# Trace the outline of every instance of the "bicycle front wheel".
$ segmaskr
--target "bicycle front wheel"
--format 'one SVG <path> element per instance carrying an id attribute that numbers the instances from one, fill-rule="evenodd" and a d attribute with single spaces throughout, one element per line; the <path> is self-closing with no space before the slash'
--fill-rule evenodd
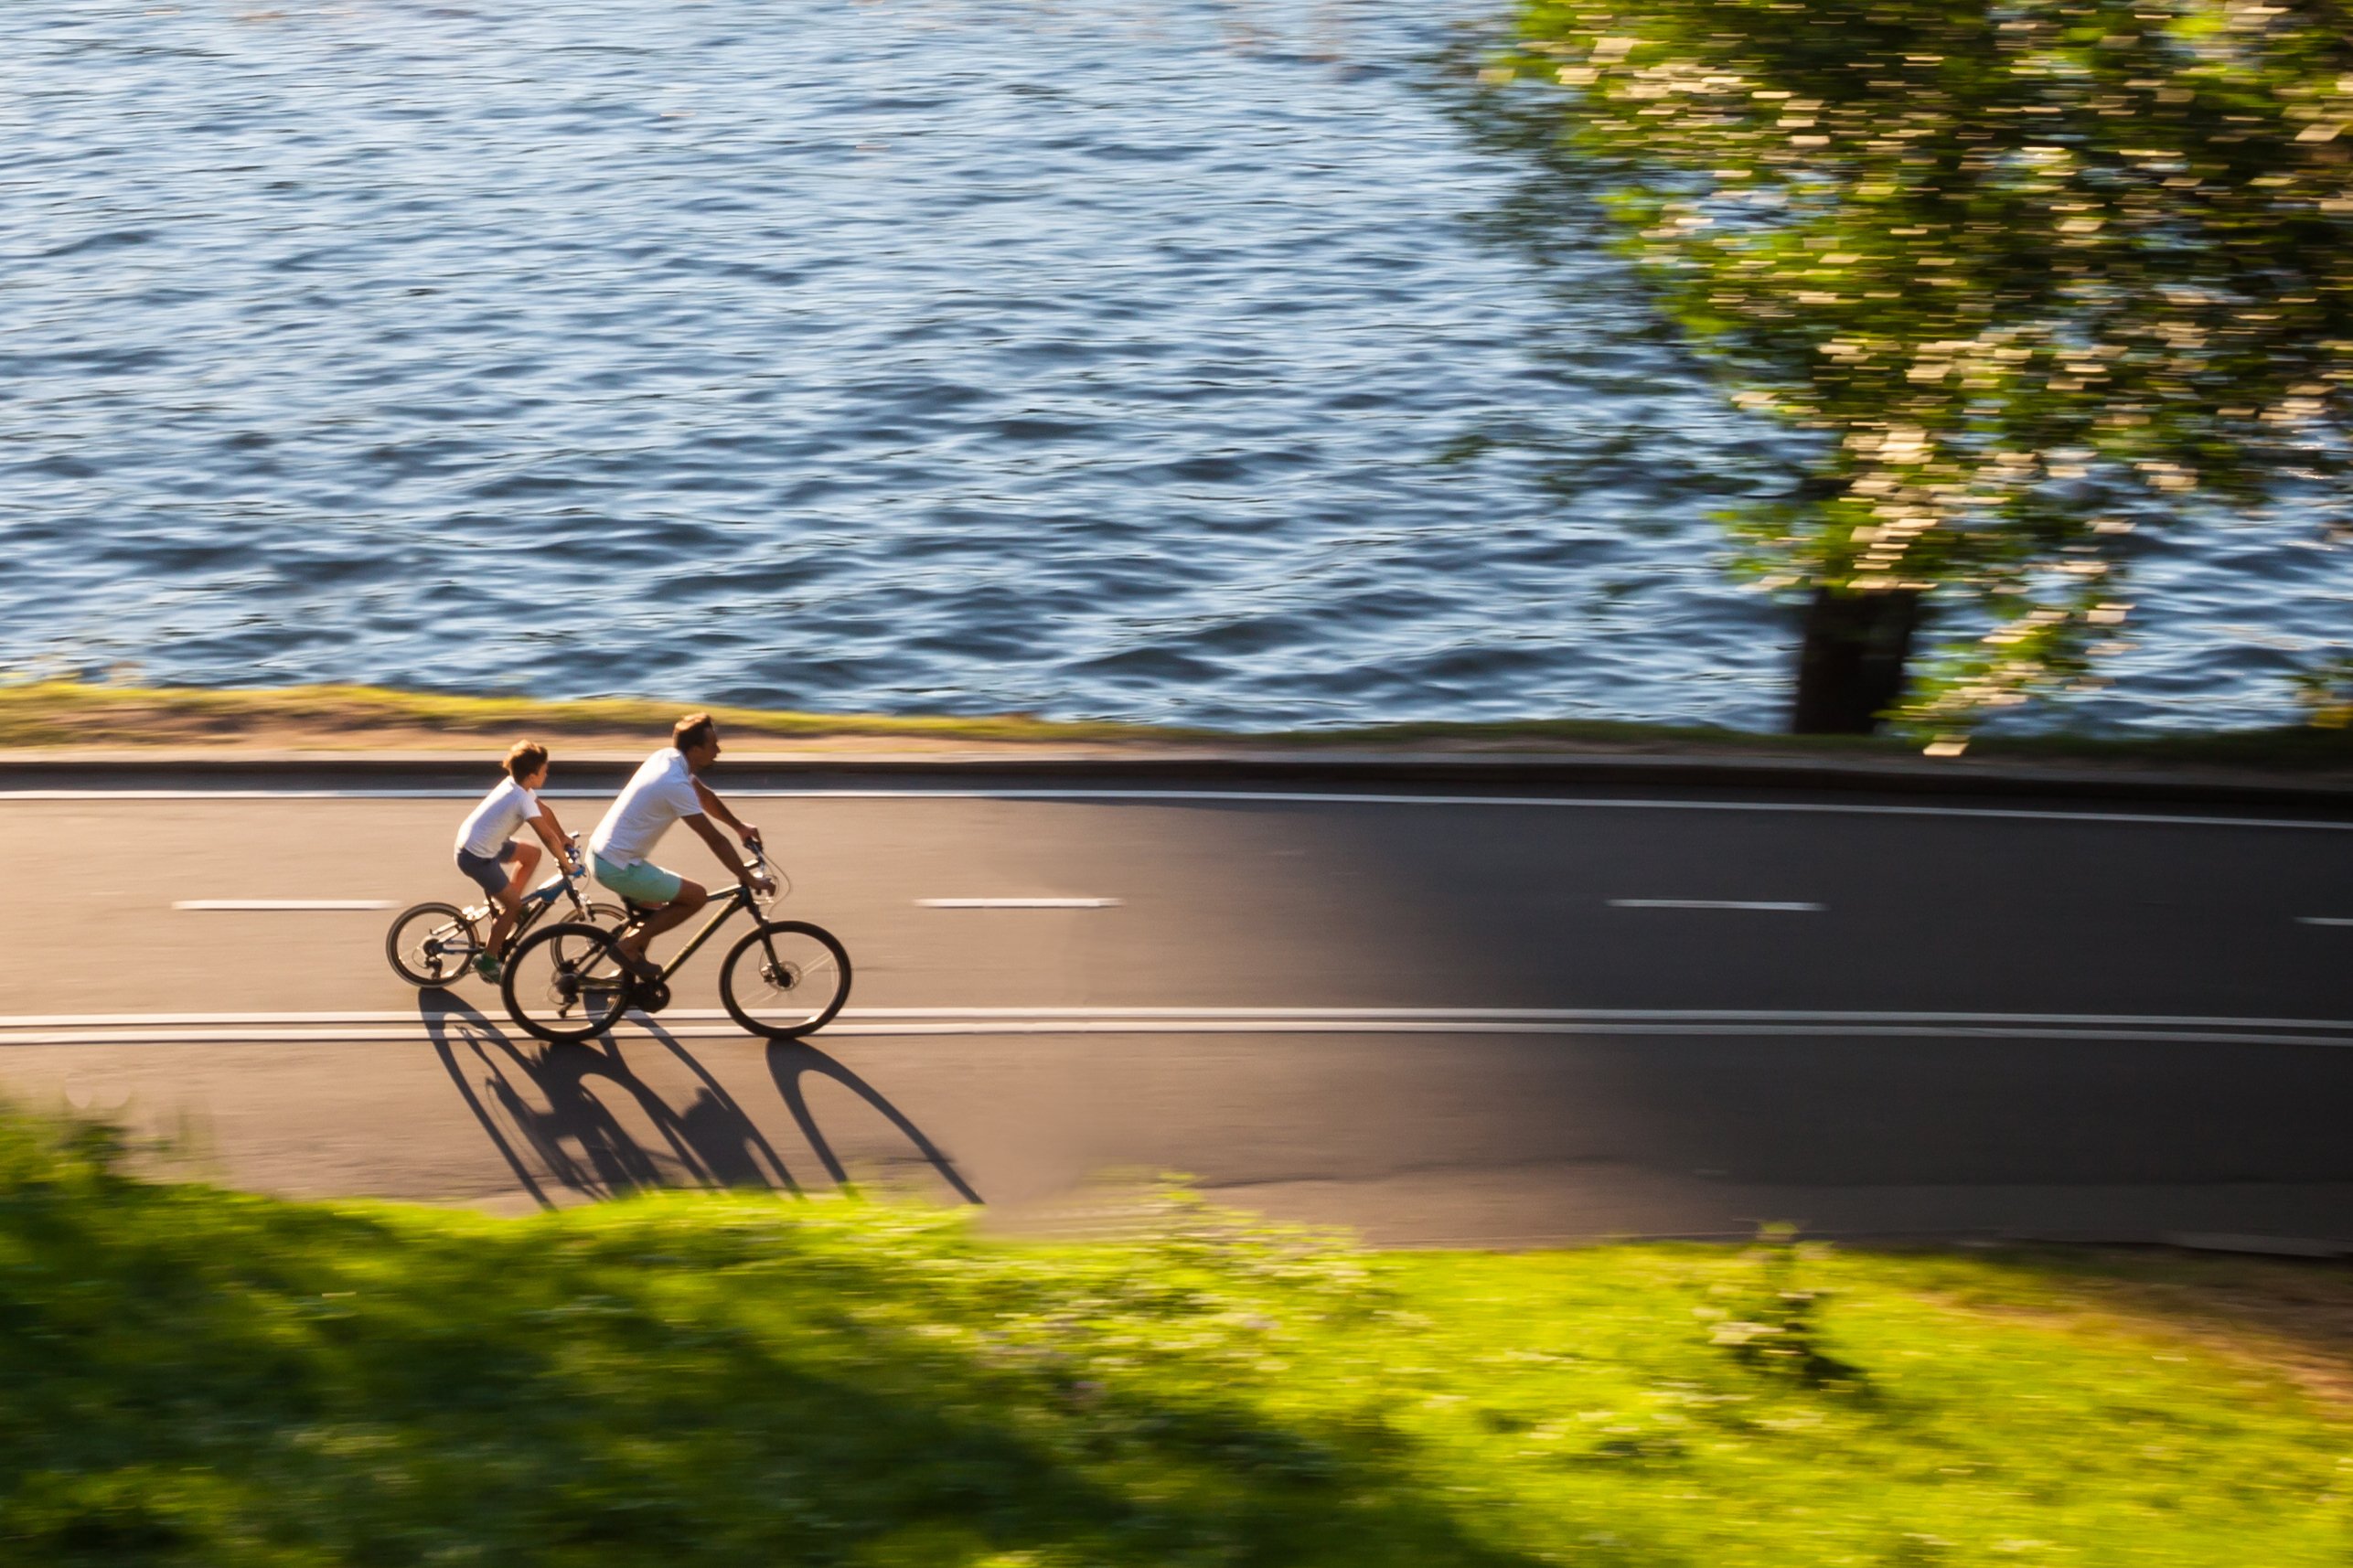
<path id="1" fill-rule="evenodd" d="M 500 990 L 509 1015 L 519 1027 L 541 1040 L 557 1042 L 584 1040 L 605 1031 L 631 1003 L 631 985 L 613 933 L 593 924 L 573 922 L 551 925 L 534 932 L 509 950 L 504 964 Z"/>
<path id="2" fill-rule="evenodd" d="M 728 953 L 719 977 L 722 998 L 732 1018 L 751 1032 L 773 1039 L 791 1039 L 814 1031 L 833 1019 L 849 998 L 852 965 L 842 944 L 823 928 L 803 922 L 765 922 L 743 939 Z"/>
<path id="3" fill-rule="evenodd" d="M 467 973 L 480 950 L 476 934 L 457 907 L 443 902 L 423 902 L 406 910 L 393 921 L 386 937 L 386 954 L 392 968 L 404 981 L 421 989 L 443 988 Z"/>

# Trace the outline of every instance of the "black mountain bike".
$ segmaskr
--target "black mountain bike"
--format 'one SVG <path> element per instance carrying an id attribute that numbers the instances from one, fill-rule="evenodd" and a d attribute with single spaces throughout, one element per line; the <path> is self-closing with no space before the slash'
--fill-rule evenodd
<path id="1" fill-rule="evenodd" d="M 460 907 L 447 902 L 429 901 L 412 906 L 394 919 L 386 937 L 386 954 L 392 968 L 403 980 L 422 989 L 444 987 L 469 973 L 484 946 L 496 912 L 487 903 Z M 529 932 L 562 899 L 570 904 L 569 920 L 618 929 L 628 919 L 626 910 L 610 903 L 587 901 L 581 891 L 582 875 L 561 874 L 521 898 L 513 940 Z M 572 845 L 576 860 L 580 851 L 575 838 Z"/>
<path id="2" fill-rule="evenodd" d="M 508 948 L 500 987 L 508 1013 L 518 1025 L 539 1039 L 557 1042 L 583 1040 L 604 1032 L 632 1006 L 652 1014 L 669 1005 L 669 980 L 738 911 L 752 911 L 754 926 L 731 948 L 722 962 L 719 990 L 727 1011 L 744 1029 L 772 1039 L 791 1039 L 812 1032 L 833 1019 L 849 998 L 852 967 L 845 948 L 831 933 L 810 923 L 767 919 L 764 899 L 742 884 L 712 900 L 713 915 L 653 977 L 636 978 L 622 960 L 619 939 L 636 929 L 648 911 L 631 901 L 626 923 L 618 932 L 584 921 L 543 927 Z M 755 851 L 750 869 L 764 872 L 766 861 Z"/>

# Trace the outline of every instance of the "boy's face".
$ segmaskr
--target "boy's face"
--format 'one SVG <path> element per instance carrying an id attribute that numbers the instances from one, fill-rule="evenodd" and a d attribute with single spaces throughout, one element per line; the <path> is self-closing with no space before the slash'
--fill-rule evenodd
<path id="1" fill-rule="evenodd" d="M 702 744 L 688 748 L 683 752 L 691 771 L 698 773 L 707 770 L 720 753 L 721 748 L 715 729 L 711 731 L 711 739 Z"/>
<path id="2" fill-rule="evenodd" d="M 522 787 L 536 793 L 546 785 L 551 765 L 543 763 L 534 772 L 519 781 Z"/>

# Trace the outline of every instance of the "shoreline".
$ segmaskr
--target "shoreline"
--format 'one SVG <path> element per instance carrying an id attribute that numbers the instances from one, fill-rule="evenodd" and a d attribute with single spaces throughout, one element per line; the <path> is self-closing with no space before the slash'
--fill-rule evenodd
<path id="1" fill-rule="evenodd" d="M 2283 780 L 2306 786 L 2353 785 L 2353 730 L 2305 726 L 2137 737 L 2057 735 L 1980 739 L 1961 757 L 1926 757 L 1915 743 L 1887 737 L 1802 736 L 1613 720 L 1421 721 L 1312 731 L 1235 731 L 1112 721 L 1061 721 L 1018 714 L 963 718 L 815 714 L 721 706 L 712 708 L 739 760 L 1009 762 L 1048 760 L 1185 763 L 1245 758 L 1341 763 L 1361 760 L 1553 763 L 1750 764 L 1778 770 L 1826 767 L 1947 780 L 1957 789 L 1993 774 L 2151 775 L 2211 782 Z M 544 700 L 518 697 L 462 697 L 349 685 L 236 689 L 121 687 L 46 680 L 0 686 L 0 758 L 31 762 L 163 761 L 171 756 L 327 761 L 339 756 L 472 756 L 529 731 L 584 760 L 641 753 L 689 704 L 644 698 Z"/>

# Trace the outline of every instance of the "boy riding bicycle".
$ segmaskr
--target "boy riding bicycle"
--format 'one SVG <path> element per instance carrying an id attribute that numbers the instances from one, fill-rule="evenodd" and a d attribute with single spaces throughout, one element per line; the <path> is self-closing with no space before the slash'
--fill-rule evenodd
<path id="1" fill-rule="evenodd" d="M 537 797 L 548 776 L 550 755 L 547 747 L 527 739 L 511 747 L 503 763 L 507 776 L 478 803 L 459 827 L 455 856 L 459 869 L 485 891 L 496 914 L 485 947 L 475 962 L 477 973 L 489 981 L 498 979 L 501 955 L 514 929 L 521 899 L 541 859 L 539 846 L 515 843 L 512 837 L 527 821 L 568 874 L 579 870 L 554 811 Z"/>

